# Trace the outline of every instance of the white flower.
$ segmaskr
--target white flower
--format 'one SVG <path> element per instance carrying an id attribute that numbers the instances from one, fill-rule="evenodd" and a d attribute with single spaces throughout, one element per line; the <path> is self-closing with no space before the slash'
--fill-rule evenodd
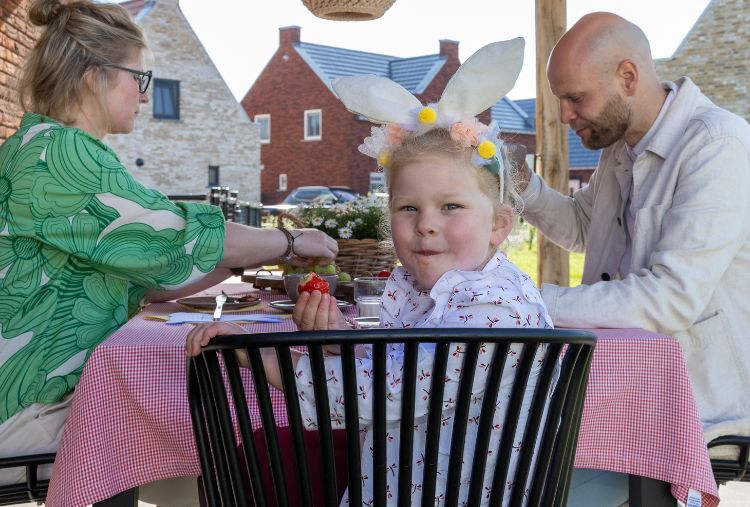
<path id="1" fill-rule="evenodd" d="M 338 229 L 338 233 L 339 237 L 343 239 L 347 239 L 351 238 L 352 234 L 352 230 L 351 228 L 347 226 L 348 227 L 343 227 Z"/>
<path id="2" fill-rule="evenodd" d="M 324 224 L 326 228 L 334 228 L 338 225 L 336 220 L 332 218 L 326 220 Z"/>
<path id="3" fill-rule="evenodd" d="M 317 227 L 324 223 L 322 222 L 324 221 L 322 217 L 316 216 L 311 221 L 312 226 Z"/>

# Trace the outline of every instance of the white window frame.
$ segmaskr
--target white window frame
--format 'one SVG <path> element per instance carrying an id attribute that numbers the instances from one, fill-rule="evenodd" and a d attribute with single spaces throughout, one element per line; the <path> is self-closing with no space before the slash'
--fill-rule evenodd
<path id="1" fill-rule="evenodd" d="M 304 110 L 304 140 L 308 141 L 315 140 L 322 140 L 322 132 L 323 128 L 322 123 L 322 109 L 314 109 L 312 110 Z M 316 114 L 319 118 L 319 133 L 316 135 L 308 135 L 308 118 L 315 116 Z"/>
<path id="2" fill-rule="evenodd" d="M 287 174 L 283 173 L 281 173 L 280 175 L 279 173 L 278 188 L 279 186 L 278 191 L 286 191 L 287 189 Z"/>
<path id="3" fill-rule="evenodd" d="M 259 114 L 254 116 L 254 122 L 259 125 L 259 136 L 261 144 L 269 144 L 271 141 L 271 114 Z M 265 140 L 262 136 L 262 129 L 259 122 L 263 120 L 267 120 L 267 130 L 268 136 Z"/>

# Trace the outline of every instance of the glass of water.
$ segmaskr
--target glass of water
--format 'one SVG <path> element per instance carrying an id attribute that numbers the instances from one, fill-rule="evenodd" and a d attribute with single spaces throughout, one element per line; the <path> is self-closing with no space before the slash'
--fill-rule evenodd
<path id="1" fill-rule="evenodd" d="M 359 317 L 379 317 L 380 301 L 385 289 L 387 278 L 381 277 L 356 277 L 353 282 L 353 289 L 354 299 L 357 306 Z"/>

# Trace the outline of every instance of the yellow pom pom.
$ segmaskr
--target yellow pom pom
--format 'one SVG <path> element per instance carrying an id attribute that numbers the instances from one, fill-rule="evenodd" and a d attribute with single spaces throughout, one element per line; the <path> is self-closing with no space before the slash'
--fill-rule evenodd
<path id="1" fill-rule="evenodd" d="M 437 119 L 437 112 L 430 107 L 424 107 L 419 111 L 418 116 L 418 120 L 420 124 L 433 124 Z"/>
<path id="2" fill-rule="evenodd" d="M 388 167 L 390 164 L 391 159 L 390 154 L 388 151 L 384 151 L 379 154 L 377 158 L 378 164 L 382 167 Z"/>
<path id="3" fill-rule="evenodd" d="M 495 156 L 496 152 L 496 148 L 495 144 L 488 140 L 486 140 L 481 142 L 477 148 L 477 153 L 478 151 L 479 156 L 485 159 L 489 159 Z"/>

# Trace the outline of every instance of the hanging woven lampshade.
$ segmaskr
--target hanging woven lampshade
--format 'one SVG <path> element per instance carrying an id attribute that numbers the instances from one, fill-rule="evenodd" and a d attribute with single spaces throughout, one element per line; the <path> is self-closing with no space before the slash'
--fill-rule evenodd
<path id="1" fill-rule="evenodd" d="M 383 15 L 395 2 L 395 0 L 302 0 L 303 4 L 316 16 L 324 19 L 346 21 L 361 21 L 377 19 Z"/>

